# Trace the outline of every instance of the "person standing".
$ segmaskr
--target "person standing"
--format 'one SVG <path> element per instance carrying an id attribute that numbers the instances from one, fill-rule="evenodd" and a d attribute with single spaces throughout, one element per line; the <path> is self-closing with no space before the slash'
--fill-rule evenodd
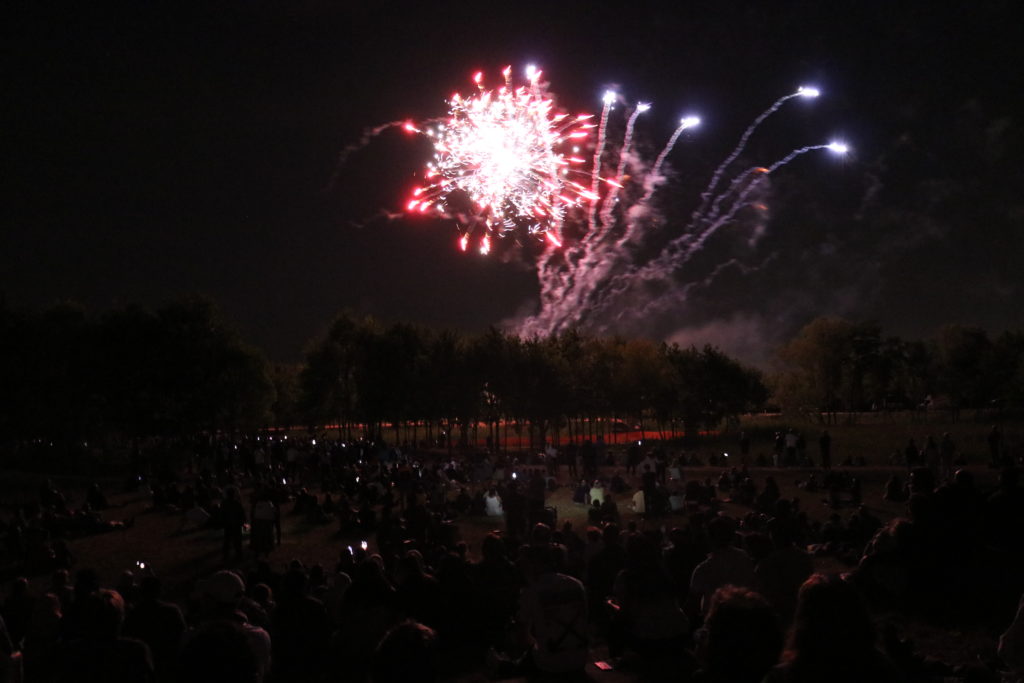
<path id="1" fill-rule="evenodd" d="M 239 498 L 239 491 L 234 487 L 229 487 L 225 494 L 225 499 L 222 503 L 222 516 L 224 528 L 224 539 L 223 550 L 224 558 L 228 559 L 233 554 L 239 560 L 242 556 L 242 545 L 243 527 L 246 521 L 246 516 L 244 508 Z"/>
<path id="2" fill-rule="evenodd" d="M 739 436 L 739 445 L 741 460 L 741 465 L 747 465 L 750 451 L 750 438 L 745 432 L 741 432 Z"/>
<path id="3" fill-rule="evenodd" d="M 1002 461 L 1001 456 L 1002 436 L 997 424 L 993 426 L 988 436 L 988 442 L 992 467 L 996 468 L 1000 467 Z"/>
<path id="4" fill-rule="evenodd" d="M 819 451 L 821 462 L 822 469 L 831 470 L 831 436 L 827 430 L 824 430 L 819 438 Z"/>
<path id="5" fill-rule="evenodd" d="M 268 556 L 275 546 L 275 529 L 277 533 L 277 543 L 280 543 L 280 517 L 279 509 L 274 505 L 269 492 L 261 492 L 252 508 L 251 517 L 252 521 L 251 536 L 251 546 L 254 553 L 257 557 Z"/>
<path id="6" fill-rule="evenodd" d="M 954 473 L 953 468 L 956 448 L 949 432 L 944 433 L 939 447 L 940 455 L 940 463 L 941 467 L 940 476 L 945 479 L 952 479 Z"/>
<path id="7" fill-rule="evenodd" d="M 789 429 L 784 437 L 785 451 L 785 457 L 784 466 L 793 466 L 797 464 L 797 446 L 799 441 L 799 437 L 793 429 Z"/>

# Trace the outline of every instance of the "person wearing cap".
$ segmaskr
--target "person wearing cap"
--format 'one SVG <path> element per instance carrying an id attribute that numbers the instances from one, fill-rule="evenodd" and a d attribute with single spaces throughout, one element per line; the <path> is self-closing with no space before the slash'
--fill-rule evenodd
<path id="1" fill-rule="evenodd" d="M 240 632 L 244 636 L 248 651 L 239 654 L 245 656 L 245 665 L 253 664 L 258 675 L 255 683 L 260 683 L 270 671 L 271 661 L 271 637 L 265 629 L 250 623 L 244 612 L 239 609 L 245 594 L 245 584 L 236 573 L 222 569 L 198 584 L 198 590 L 201 602 L 200 622 L 196 629 L 187 634 L 183 646 L 183 651 L 193 645 L 191 652 L 207 652 L 206 642 L 221 639 L 230 639 Z M 214 652 L 218 649 L 213 647 L 208 650 Z"/>

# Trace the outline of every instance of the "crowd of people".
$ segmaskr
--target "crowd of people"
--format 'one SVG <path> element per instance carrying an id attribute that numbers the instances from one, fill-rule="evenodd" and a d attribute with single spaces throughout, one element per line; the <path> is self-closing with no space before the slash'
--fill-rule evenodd
<path id="1" fill-rule="evenodd" d="M 570 469 L 564 450 L 553 448 L 524 460 L 490 455 L 425 457 L 367 442 L 295 442 L 281 440 L 213 443 L 183 471 L 152 471 L 134 475 L 129 483 L 148 497 L 153 512 L 181 517 L 180 534 L 202 527 L 223 534 L 223 569 L 186 586 L 165 586 L 151 568 L 139 567 L 107 587 L 90 568 L 74 568 L 74 557 L 21 564 L 27 575 L 49 573 L 48 583 L 20 578 L 11 583 L 0 610 L 0 682 L 20 671 L 25 681 L 433 681 L 481 670 L 492 676 L 580 676 L 588 664 L 634 672 L 638 678 L 683 681 L 925 681 L 957 676 L 994 681 L 998 669 L 1024 676 L 1024 625 L 1020 611 L 1000 642 L 999 661 L 959 670 L 924 659 L 891 627 L 878 630 L 871 614 L 880 606 L 940 620 L 1001 611 L 1009 624 L 1024 574 L 1024 495 L 1013 466 L 1002 470 L 997 491 L 983 491 L 965 468 L 947 476 L 926 466 L 911 468 L 907 481 L 885 486 L 907 503 L 907 515 L 887 522 L 863 505 L 860 478 L 843 469 L 820 468 L 800 481 L 799 490 L 823 497 L 831 512 L 825 521 L 810 519 L 798 497 L 784 497 L 773 474 L 737 464 L 691 474 L 686 456 L 630 448 L 620 456 L 595 443 L 581 446 Z M 23 540 L 34 528 L 50 549 L 74 537 L 64 526 L 43 523 L 68 500 L 47 481 L 34 504 L 19 508 L 3 529 L 8 548 L 26 559 Z M 342 545 L 332 567 L 275 557 L 285 515 L 312 525 L 335 525 Z M 582 529 L 559 517 L 548 498 L 559 485 L 571 487 L 571 499 L 588 513 Z M 494 529 L 474 549 L 461 540 L 459 523 L 467 517 L 491 518 Z M 815 573 L 815 558 L 831 554 L 848 567 L 841 576 Z M 108 507 L 102 490 L 94 486 L 82 507 Z M 163 599 L 169 587 L 178 599 Z"/>

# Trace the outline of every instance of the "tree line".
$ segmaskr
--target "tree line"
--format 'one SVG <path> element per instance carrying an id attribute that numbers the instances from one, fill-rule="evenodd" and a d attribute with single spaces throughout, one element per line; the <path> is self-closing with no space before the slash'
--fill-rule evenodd
<path id="1" fill-rule="evenodd" d="M 260 350 L 246 343 L 209 300 L 191 296 L 151 310 L 136 305 L 91 316 L 74 305 L 62 304 L 43 311 L 14 310 L 0 302 L 0 441 L 45 439 L 69 442 L 110 437 L 185 436 L 199 433 L 252 431 L 269 427 L 337 428 L 345 435 L 379 434 L 398 427 L 415 438 L 469 439 L 469 430 L 484 429 L 497 442 L 510 428 L 540 444 L 563 435 L 592 438 L 617 424 L 651 432 L 681 429 L 694 433 L 763 404 L 769 394 L 759 371 L 744 366 L 713 347 L 687 348 L 635 339 L 589 337 L 574 331 L 545 339 L 527 339 L 493 328 L 479 334 L 430 330 L 410 324 L 386 324 L 342 314 L 308 348 L 300 365 L 273 365 Z"/>
<path id="2" fill-rule="evenodd" d="M 525 338 L 494 328 L 478 334 L 430 330 L 410 324 L 385 324 L 343 313 L 308 346 L 301 365 L 273 365 L 261 350 L 246 343 L 210 300 L 190 296 L 152 310 L 134 305 L 92 316 L 67 303 L 41 311 L 16 310 L 0 302 L 0 440 L 7 443 L 27 439 L 74 440 L 241 432 L 273 427 L 337 428 L 343 435 L 381 434 L 392 428 L 414 438 L 457 440 L 489 436 L 497 443 L 511 428 L 538 446 L 546 440 L 592 438 L 617 426 L 658 434 L 685 431 L 690 437 L 749 411 L 771 407 L 795 413 L 915 407 L 930 401 L 957 409 L 1024 400 L 1024 333 L 1005 333 L 992 340 L 981 328 L 948 325 L 931 341 L 910 341 L 884 336 L 876 324 L 829 318 L 815 319 L 778 350 L 778 365 L 768 377 L 712 347 L 687 347 L 638 339 L 592 337 L 573 330 L 548 338 Z"/>
<path id="3" fill-rule="evenodd" d="M 955 420 L 961 409 L 981 409 L 996 413 L 1019 414 L 1024 406 L 1024 331 L 1006 331 L 993 338 L 981 327 L 950 324 L 943 326 L 932 339 L 907 340 L 894 336 L 886 336 L 876 323 L 851 321 L 840 318 L 822 317 L 812 321 L 778 349 L 779 368 L 770 381 L 773 391 L 772 401 L 787 412 L 824 413 L 875 410 L 947 410 Z"/>
<path id="4" fill-rule="evenodd" d="M 768 394 L 759 371 L 743 366 L 711 346 L 698 349 L 634 339 L 588 337 L 575 330 L 547 338 L 525 338 L 493 328 L 480 335 L 464 335 L 452 331 L 432 332 L 407 324 L 382 326 L 374 322 L 339 316 L 324 337 L 312 344 L 299 377 L 299 414 L 318 424 L 411 425 L 414 433 L 421 423 L 428 432 L 437 424 L 450 439 L 457 431 L 460 439 L 467 439 L 467 430 L 482 425 L 496 444 L 503 429 L 526 427 L 530 443 L 537 445 L 566 433 L 569 438 L 593 438 L 614 423 L 662 433 L 680 428 L 691 434 L 763 404 Z"/>
<path id="5" fill-rule="evenodd" d="M 262 423 L 270 416 L 275 398 L 274 373 L 264 354 L 243 341 L 211 302 L 201 297 L 188 297 L 152 310 L 133 305 L 92 317 L 75 305 L 61 304 L 40 312 L 15 310 L 0 303 L 0 439 L 44 439 L 70 441 L 114 435 L 129 437 L 192 434 L 206 430 L 242 428 Z"/>

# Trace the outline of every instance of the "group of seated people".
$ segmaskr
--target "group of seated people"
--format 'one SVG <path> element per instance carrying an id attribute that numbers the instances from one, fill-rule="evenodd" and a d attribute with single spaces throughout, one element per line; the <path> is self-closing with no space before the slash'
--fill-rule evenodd
<path id="1" fill-rule="evenodd" d="M 1007 608 L 1024 588 L 1024 497 L 1014 468 L 1003 471 L 997 491 L 982 493 L 966 470 L 940 485 L 926 467 L 911 471 L 908 482 L 886 486 L 908 503 L 908 516 L 885 524 L 861 504 L 860 481 L 846 472 L 832 471 L 802 482 L 805 492 L 827 491 L 831 512 L 823 524 L 808 519 L 797 500 L 783 497 L 774 476 L 757 477 L 744 467 L 682 482 L 645 470 L 631 490 L 621 472 L 582 481 L 573 489 L 573 500 L 588 507 L 588 527 L 582 531 L 542 516 L 549 479 L 539 472 L 483 485 L 459 481 L 459 467 L 449 463 L 423 468 L 398 463 L 393 467 L 344 467 L 320 493 L 270 469 L 255 482 L 249 512 L 254 538 L 279 537 L 281 507 L 314 523 L 338 520 L 340 535 L 373 538 L 375 554 L 360 546 L 344 548 L 334 569 L 294 561 L 277 573 L 259 551 L 249 571 L 221 571 L 192 586 L 174 586 L 178 604 L 163 601 L 156 576 L 123 577 L 115 589 L 102 589 L 95 573 L 81 569 L 74 587 L 67 586 L 71 562 L 57 567 L 51 587 L 34 595 L 27 582 L 15 583 L 1 611 L 12 646 L 22 653 L 26 680 L 179 680 L 184 681 L 435 680 L 479 666 L 498 676 L 578 672 L 605 646 L 607 666 L 629 668 L 667 662 L 680 680 L 720 681 L 903 680 L 922 673 L 923 665 L 897 636 L 887 632 L 882 652 L 865 604 L 896 605 L 932 615 L 941 594 L 946 609 Z M 162 506 L 181 512 L 205 501 L 214 512 L 233 482 L 201 476 L 189 483 L 161 485 Z M 459 514 L 503 516 L 507 529 L 487 535 L 474 559 L 451 522 Z M 813 575 L 813 555 L 834 554 L 855 568 L 843 578 Z M 635 521 L 624 524 L 615 498 L 631 492 Z M 738 521 L 721 512 L 726 500 L 750 508 Z M 1020 647 L 1006 649 L 1005 664 L 1013 667 Z M 678 526 L 668 529 L 657 518 L 671 513 Z"/>
<path id="2" fill-rule="evenodd" d="M 134 524 L 134 517 L 123 520 L 106 519 L 103 512 L 111 507 L 98 484 L 93 483 L 87 489 L 80 504 L 76 506 L 70 503 L 67 495 L 47 479 L 40 485 L 35 501 L 10 506 L 9 514 L 0 516 L 0 565 L 11 564 L 22 567 L 28 573 L 33 574 L 71 567 L 74 561 L 68 542 L 72 539 L 131 528 Z"/>
<path id="3" fill-rule="evenodd" d="M 570 523 L 557 528 L 537 523 L 523 540 L 496 531 L 485 537 L 475 560 L 465 544 L 383 543 L 374 555 L 362 548 L 342 550 L 333 569 L 292 560 L 282 572 L 262 560 L 246 571 L 221 570 L 190 586 L 174 587 L 181 600 L 166 602 L 160 579 L 150 573 L 122 576 L 116 588 L 103 588 L 95 571 L 81 569 L 70 587 L 67 572 L 57 573 L 50 587 L 35 594 L 26 580 L 17 581 L 0 608 L 0 653 L 10 659 L 17 650 L 25 681 L 219 681 L 436 681 L 481 669 L 494 677 L 578 674 L 599 655 L 603 666 L 634 672 L 640 679 L 668 672 L 677 681 L 874 681 L 931 680 L 921 676 L 966 674 L 923 661 L 895 632 L 878 633 L 866 605 L 864 579 L 815 574 L 812 559 L 794 540 L 793 512 L 783 505 L 771 516 L 753 511 L 741 521 L 721 514 L 698 513 L 670 532 L 607 524 L 578 535 Z M 1006 667 L 1021 667 L 1021 618 L 1019 614 L 1000 651 Z"/>

